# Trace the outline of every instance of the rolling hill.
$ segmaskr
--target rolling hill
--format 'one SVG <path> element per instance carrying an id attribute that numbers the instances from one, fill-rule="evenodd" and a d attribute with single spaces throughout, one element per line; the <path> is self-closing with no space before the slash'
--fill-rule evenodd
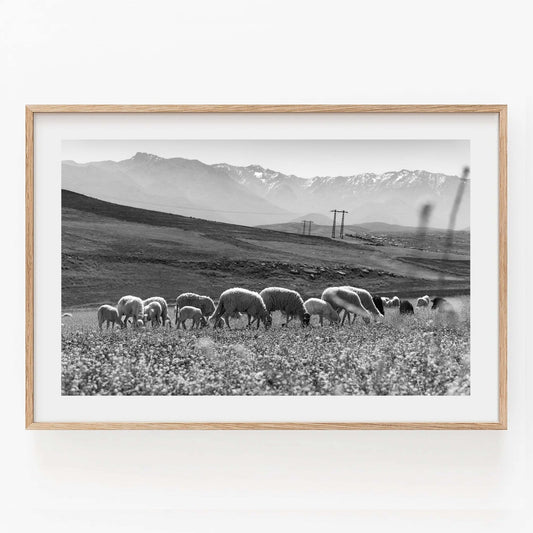
<path id="1" fill-rule="evenodd" d="M 181 292 L 194 291 L 216 297 L 227 288 L 237 285 L 259 290 L 268 285 L 280 285 L 297 289 L 305 297 L 318 296 L 327 285 L 356 284 L 384 294 L 416 295 L 422 292 L 459 294 L 469 292 L 468 259 L 463 255 L 450 255 L 447 261 L 441 261 L 441 255 L 430 252 L 396 247 L 379 247 L 316 236 L 305 236 L 260 228 L 236 225 L 113 204 L 63 189 L 62 194 L 62 302 L 64 307 L 81 307 L 116 301 L 124 294 L 136 294 L 143 297 L 161 295 L 172 300 Z M 443 286 L 438 279 L 445 274 L 447 281 Z"/>

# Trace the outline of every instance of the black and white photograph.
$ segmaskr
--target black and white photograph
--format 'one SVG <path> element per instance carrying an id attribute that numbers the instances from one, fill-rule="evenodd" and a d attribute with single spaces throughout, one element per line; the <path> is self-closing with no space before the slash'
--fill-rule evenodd
<path id="1" fill-rule="evenodd" d="M 413 139 L 131 140 L 64 140 L 61 145 L 61 394 L 65 396 L 185 396 L 470 396 L 470 184 L 477 174 L 470 171 L 470 140 Z"/>

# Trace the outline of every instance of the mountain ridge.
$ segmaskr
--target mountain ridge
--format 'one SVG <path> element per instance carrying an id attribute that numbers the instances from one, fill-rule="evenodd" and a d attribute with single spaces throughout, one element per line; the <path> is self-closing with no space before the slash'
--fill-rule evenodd
<path id="1" fill-rule="evenodd" d="M 394 225 L 417 226 L 420 205 L 432 202 L 435 206 L 430 224 L 436 227 L 446 227 L 453 202 L 460 181 L 460 177 L 420 170 L 405 169 L 378 174 L 370 172 L 345 176 L 318 176 L 306 178 L 269 169 L 257 164 L 238 166 L 225 163 L 206 164 L 199 160 L 179 157 L 167 158 L 138 151 L 133 157 L 119 161 L 101 161 L 78 163 L 70 160 L 62 162 L 62 188 L 104 200 L 114 201 L 118 199 L 132 207 L 158 206 L 175 214 L 192 214 L 198 217 L 246 225 L 260 225 L 286 222 L 303 217 L 307 212 L 329 217 L 331 209 L 344 209 L 348 211 L 346 224 L 357 224 L 377 220 Z M 468 210 L 463 206 L 459 213 L 457 227 L 467 227 L 470 223 Z M 470 202 L 468 186 L 464 203 Z"/>

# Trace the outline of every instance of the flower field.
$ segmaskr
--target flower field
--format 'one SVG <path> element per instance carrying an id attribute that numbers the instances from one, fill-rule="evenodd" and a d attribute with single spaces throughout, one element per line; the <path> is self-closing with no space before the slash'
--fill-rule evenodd
<path id="1" fill-rule="evenodd" d="M 280 319 L 275 313 L 273 327 L 269 330 L 245 329 L 245 319 L 232 322 L 233 330 L 208 328 L 190 331 L 156 328 L 98 331 L 95 310 L 72 311 L 73 318 L 63 318 L 62 337 L 62 394 L 67 395 L 468 395 L 470 391 L 470 334 L 469 297 L 450 299 L 459 311 L 457 320 L 441 319 L 432 311 L 416 310 L 415 316 L 401 316 L 396 309 L 387 309 L 385 318 L 366 324 L 358 318 L 352 326 L 318 326 L 314 316 L 311 327 L 303 328 L 295 320 L 286 328 L 280 326 Z"/>

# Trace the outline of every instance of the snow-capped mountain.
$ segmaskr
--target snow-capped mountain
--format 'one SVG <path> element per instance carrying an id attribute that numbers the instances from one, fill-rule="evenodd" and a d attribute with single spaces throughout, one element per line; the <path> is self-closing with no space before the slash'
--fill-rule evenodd
<path id="1" fill-rule="evenodd" d="M 138 153 L 131 158 L 120 162 L 106 161 L 79 164 L 73 161 L 62 161 L 62 181 L 64 189 L 126 205 L 246 225 L 274 224 L 293 220 L 312 213 L 331 219 L 330 209 L 343 209 L 348 211 L 347 224 L 375 221 L 411 226 L 417 226 L 419 208 L 424 203 L 431 202 L 435 206 L 429 224 L 435 227 L 447 227 L 451 208 L 460 182 L 458 177 L 418 170 L 400 170 L 380 174 L 368 173 L 346 176 L 319 176 L 309 179 L 283 173 L 256 165 L 241 167 L 224 163 L 208 165 L 196 160 L 177 158 L 166 159 L 152 154 Z M 467 186 L 458 215 L 457 228 L 469 227 L 469 188 Z"/>

